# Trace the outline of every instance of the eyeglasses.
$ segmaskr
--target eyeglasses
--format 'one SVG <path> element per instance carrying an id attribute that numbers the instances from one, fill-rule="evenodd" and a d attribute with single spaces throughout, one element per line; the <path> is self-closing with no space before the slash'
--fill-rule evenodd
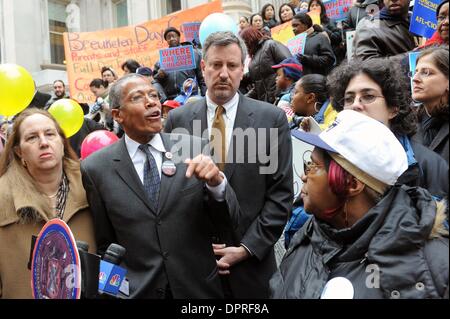
<path id="1" fill-rule="evenodd" d="M 304 174 L 307 175 L 312 172 L 316 172 L 319 168 L 324 167 L 323 165 L 317 164 L 311 161 L 310 157 L 312 152 L 310 151 L 306 151 L 303 155 L 303 164 Z"/>
<path id="2" fill-rule="evenodd" d="M 438 16 L 437 17 L 437 21 L 439 22 L 444 21 L 444 20 L 449 18 L 449 16 L 447 15 L 440 15 Z"/>
<path id="3" fill-rule="evenodd" d="M 385 97 L 380 95 L 366 94 L 362 95 L 361 95 L 358 100 L 361 104 L 365 105 L 373 103 L 378 98 L 382 98 L 384 99 Z M 353 105 L 356 98 L 356 96 L 347 96 L 343 98 L 344 106 L 347 107 Z"/>
<path id="4" fill-rule="evenodd" d="M 159 102 L 159 97 L 158 93 L 152 93 L 146 94 L 140 93 L 136 93 L 130 97 L 130 101 L 135 104 L 143 103 L 146 99 L 151 100 L 158 100 Z"/>
<path id="5" fill-rule="evenodd" d="M 421 78 L 425 78 L 429 77 L 432 73 L 430 69 L 428 68 L 424 68 L 416 72 L 410 71 L 409 70 L 408 75 L 410 78 L 414 78 L 415 76 L 419 76 Z"/>

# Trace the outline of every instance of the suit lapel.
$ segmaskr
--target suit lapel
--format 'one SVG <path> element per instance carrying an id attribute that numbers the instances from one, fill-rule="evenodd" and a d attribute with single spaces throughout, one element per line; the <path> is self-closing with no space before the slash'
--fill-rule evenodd
<path id="1" fill-rule="evenodd" d="M 125 183 L 144 203 L 152 212 L 152 213 L 156 213 L 145 192 L 144 188 L 136 171 L 127 150 L 124 137 L 122 138 L 118 144 L 117 142 L 117 150 L 116 155 L 113 159 L 113 165 L 117 173 Z"/>
<path id="2" fill-rule="evenodd" d="M 171 192 L 172 187 L 175 181 L 181 181 L 185 176 L 185 169 L 183 169 L 183 164 L 176 164 L 177 169 L 175 175 L 171 176 L 167 176 L 162 173 L 161 176 L 161 181 L 159 202 L 157 214 L 160 214 L 164 207 Z M 161 133 L 161 137 L 166 150 L 170 150 L 174 153 L 177 151 L 172 148 L 174 144 L 170 139 L 170 135 L 168 134 Z M 163 163 L 165 159 L 166 159 L 163 153 Z M 172 199 L 176 197 L 172 197 Z"/>
<path id="3" fill-rule="evenodd" d="M 204 99 L 195 104 L 191 105 L 192 111 L 190 119 L 188 121 L 189 128 L 192 135 L 205 138 L 209 140 L 208 132 L 207 119 L 207 110 L 206 99 Z M 201 135 L 206 134 L 203 136 Z"/>
<path id="4" fill-rule="evenodd" d="M 249 127 L 253 127 L 254 121 L 253 116 L 253 112 L 248 106 L 243 95 L 240 94 L 235 121 L 234 122 L 233 133 L 238 127 L 244 131 Z M 225 170 L 224 174 L 225 174 L 228 180 L 230 180 L 234 172 L 236 165 L 233 165 L 234 161 L 236 160 L 237 156 L 243 156 L 246 154 L 235 154 L 236 151 L 234 147 L 235 145 L 233 136 L 232 136 L 229 147 L 229 150 L 233 150 L 233 152 L 228 152 L 227 161 L 228 164 L 225 165 Z"/>

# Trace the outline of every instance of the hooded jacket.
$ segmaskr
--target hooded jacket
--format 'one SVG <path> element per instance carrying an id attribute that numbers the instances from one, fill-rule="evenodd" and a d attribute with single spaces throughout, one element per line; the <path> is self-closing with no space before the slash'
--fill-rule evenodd
<path id="1" fill-rule="evenodd" d="M 365 216 L 350 228 L 338 230 L 312 216 L 302 229 L 294 236 L 292 244 L 286 253 L 279 268 L 270 281 L 271 298 L 286 298 L 315 299 L 320 298 L 327 281 L 336 277 L 344 277 L 351 282 L 354 290 L 353 299 L 391 299 L 403 298 L 410 299 L 441 298 L 449 298 L 448 284 L 449 276 L 449 258 L 448 235 L 443 226 L 445 205 L 441 202 L 437 204 L 426 190 L 402 185 L 391 188 L 380 202 L 368 211 Z"/>

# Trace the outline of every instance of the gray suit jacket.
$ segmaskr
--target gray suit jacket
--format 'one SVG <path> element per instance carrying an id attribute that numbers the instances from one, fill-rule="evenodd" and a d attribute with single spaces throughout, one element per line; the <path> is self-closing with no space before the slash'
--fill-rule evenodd
<path id="1" fill-rule="evenodd" d="M 227 236 L 231 233 L 219 234 L 219 241 L 235 245 L 243 244 L 253 253 L 252 257 L 232 267 L 231 274 L 228 279 L 233 296 L 237 298 L 269 298 L 269 280 L 276 269 L 273 246 L 280 236 L 290 213 L 292 207 L 293 191 L 292 152 L 291 138 L 286 117 L 282 110 L 270 104 L 262 102 L 240 95 L 233 131 L 237 136 L 239 131 L 255 132 L 256 141 L 249 141 L 245 149 L 240 149 L 238 139 L 234 136 L 229 148 L 228 157 L 224 172 L 238 199 L 240 210 L 238 215 L 233 215 L 234 232 L 232 238 Z M 191 134 L 199 136 L 207 129 L 207 113 L 206 99 L 204 99 L 170 111 L 164 130 L 170 132 L 177 128 L 184 128 Z M 256 156 L 252 154 L 256 145 L 266 154 L 271 154 L 274 158 L 267 162 L 263 156 Z M 261 169 L 273 170 L 268 174 L 262 174 Z M 201 122 L 201 130 L 196 128 L 196 120 Z"/>
<path id="2" fill-rule="evenodd" d="M 151 205 L 127 151 L 125 141 L 121 140 L 91 155 L 82 162 L 82 174 L 83 182 L 94 219 L 95 232 L 99 253 L 103 254 L 110 243 L 118 243 L 127 249 L 123 265 L 128 271 L 127 275 L 130 281 L 130 293 L 132 298 L 166 298 L 168 285 L 174 298 L 219 298 L 223 297 L 214 254 L 212 248 L 212 237 L 216 232 L 215 225 L 227 225 L 229 218 L 228 211 L 238 212 L 238 208 L 234 193 L 228 185 L 226 191 L 226 202 L 217 202 L 209 198 L 209 193 L 202 182 L 193 177 L 189 179 L 185 178 L 186 166 L 183 162 L 176 164 L 177 170 L 175 175 L 168 177 L 162 173 L 159 204 L 156 212 Z M 190 149 L 196 145 L 198 151 L 205 142 L 198 138 L 186 136 L 182 139 L 172 140 L 178 136 L 161 133 L 166 150 L 171 150 L 173 154 Z"/>

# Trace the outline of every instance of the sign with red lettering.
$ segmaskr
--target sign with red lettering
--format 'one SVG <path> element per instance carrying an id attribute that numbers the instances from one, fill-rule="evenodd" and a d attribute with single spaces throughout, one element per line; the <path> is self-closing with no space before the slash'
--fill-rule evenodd
<path id="1" fill-rule="evenodd" d="M 142 65 L 153 68 L 154 63 L 158 61 L 159 55 L 159 50 L 169 47 L 163 37 L 164 30 L 168 27 L 174 27 L 180 30 L 183 23 L 200 22 L 211 13 L 218 12 L 223 12 L 221 1 L 213 1 L 205 4 L 181 11 L 174 12 L 159 19 L 148 21 L 138 25 L 133 25 L 120 28 L 88 32 L 64 33 L 64 44 L 67 70 L 69 82 L 70 96 L 80 102 L 93 103 L 96 97 L 90 92 L 89 83 L 95 78 L 101 78 L 100 70 L 104 66 L 112 67 L 120 76 L 122 75 L 121 64 L 128 59 L 135 59 Z M 185 35 L 182 34 L 182 42 Z"/>
<path id="2" fill-rule="evenodd" d="M 305 45 L 306 39 L 306 32 L 305 32 L 295 36 L 295 37 L 288 41 L 287 46 L 289 49 L 292 55 L 296 55 L 298 53 L 303 54 L 304 52 Z"/>
<path id="3" fill-rule="evenodd" d="M 194 54 L 194 50 L 192 44 L 187 46 L 181 46 L 165 49 L 160 50 L 160 61 L 161 69 L 165 71 L 180 71 L 194 69 L 196 68 L 195 58 Z"/>
<path id="4" fill-rule="evenodd" d="M 196 44 L 200 44 L 199 35 L 199 31 L 201 23 L 199 22 L 192 22 L 190 23 L 184 23 L 182 26 L 182 30 L 184 34 L 185 41 L 189 42 L 193 42 L 194 40 Z"/>
<path id="5" fill-rule="evenodd" d="M 353 4 L 353 0 L 324 0 L 323 3 L 326 9 L 327 16 L 331 19 L 335 21 L 340 21 L 345 20 L 348 12 Z"/>

